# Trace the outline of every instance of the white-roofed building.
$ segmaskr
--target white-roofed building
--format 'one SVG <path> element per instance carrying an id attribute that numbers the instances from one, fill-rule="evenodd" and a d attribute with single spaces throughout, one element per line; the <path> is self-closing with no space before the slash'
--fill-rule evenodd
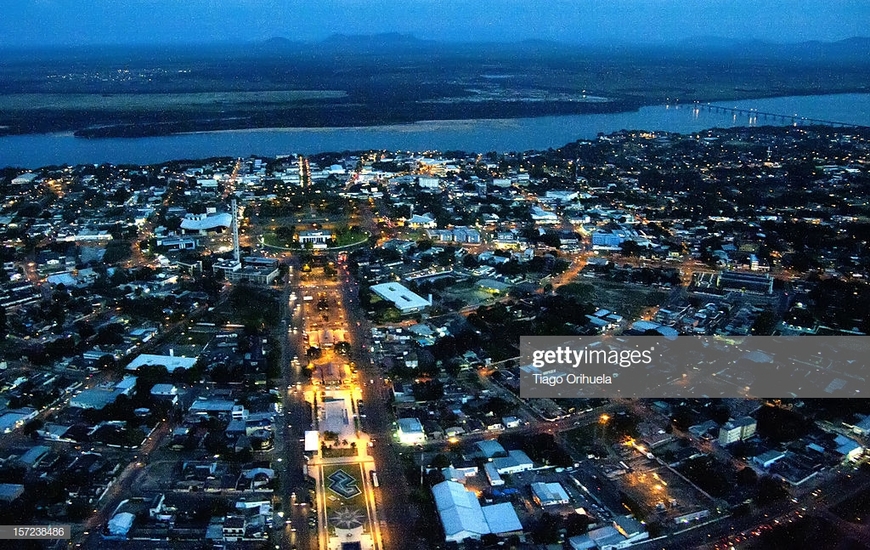
<path id="1" fill-rule="evenodd" d="M 230 400 L 198 398 L 189 408 L 189 413 L 194 414 L 200 414 L 229 415 L 235 406 L 235 402 Z"/>
<path id="2" fill-rule="evenodd" d="M 837 435 L 834 442 L 837 446 L 836 453 L 849 460 L 854 461 L 858 460 L 863 453 L 864 450 L 862 446 L 855 440 L 842 435 Z"/>
<path id="3" fill-rule="evenodd" d="M 0 502 L 4 502 L 8 503 L 14 501 L 24 493 L 24 486 L 20 484 L 0 483 Z"/>
<path id="4" fill-rule="evenodd" d="M 626 539 L 614 526 L 609 525 L 588 531 L 588 533 L 569 538 L 569 543 L 573 550 L 590 550 L 594 549 L 601 550 L 611 550 L 617 548 L 622 548 L 626 546 Z"/>
<path id="5" fill-rule="evenodd" d="M 121 512 L 112 517 L 108 522 L 108 531 L 110 536 L 116 538 L 126 538 L 126 537 L 133 525 L 135 518 L 135 514 L 128 512 Z"/>
<path id="6" fill-rule="evenodd" d="M 403 314 L 418 312 L 431 305 L 431 299 L 427 300 L 421 297 L 400 284 L 396 283 L 382 283 L 371 287 L 371 291 L 381 298 L 390 302 Z"/>
<path id="7" fill-rule="evenodd" d="M 38 174 L 31 172 L 27 172 L 15 177 L 11 181 L 11 185 L 20 185 L 29 184 L 33 182 L 38 176 Z"/>
<path id="8" fill-rule="evenodd" d="M 776 462 L 786 457 L 786 452 L 775 450 L 769 450 L 752 458 L 753 462 L 762 468 L 767 469 Z"/>
<path id="9" fill-rule="evenodd" d="M 537 206 L 532 206 L 530 215 L 533 221 L 537 224 L 558 224 L 560 221 L 558 216 L 554 213 L 543 209 Z"/>
<path id="10" fill-rule="evenodd" d="M 502 418 L 502 424 L 507 428 L 516 428 L 521 425 L 521 421 L 518 417 L 514 416 L 507 416 Z"/>
<path id="11" fill-rule="evenodd" d="M 180 224 L 180 228 L 185 231 L 195 233 L 204 234 L 209 231 L 222 230 L 232 226 L 232 215 L 228 213 L 223 213 L 211 215 L 201 214 L 192 214 L 188 213 Z"/>
<path id="12" fill-rule="evenodd" d="M 317 452 L 319 449 L 319 432 L 315 430 L 306 430 L 304 437 L 304 452 Z"/>
<path id="13" fill-rule="evenodd" d="M 534 469 L 534 463 L 525 452 L 518 450 L 510 450 L 507 457 L 493 458 L 492 462 L 496 467 L 499 474 L 503 475 L 508 474 L 513 474 Z"/>
<path id="14" fill-rule="evenodd" d="M 67 425 L 48 423 L 46 423 L 42 428 L 37 431 L 44 439 L 51 441 L 65 441 L 69 442 L 74 440 L 65 437 L 67 432 L 70 430 L 71 426 Z"/>
<path id="15" fill-rule="evenodd" d="M 323 230 L 303 230 L 298 233 L 298 240 L 300 244 L 324 244 L 333 239 L 333 235 L 331 231 Z"/>
<path id="16" fill-rule="evenodd" d="M 116 384 L 109 383 L 100 385 L 90 389 L 86 389 L 70 399 L 69 406 L 76 408 L 101 410 L 107 405 L 114 402 L 119 395 L 130 395 L 135 387 L 136 381 L 136 376 L 127 376 Z"/>
<path id="17" fill-rule="evenodd" d="M 482 507 L 483 513 L 491 533 L 502 536 L 506 536 L 514 533 L 518 534 L 522 532 L 523 528 L 521 523 L 512 505 L 507 502 Z"/>
<path id="18" fill-rule="evenodd" d="M 541 482 L 535 482 L 531 484 L 531 488 L 534 500 L 543 507 L 570 503 L 570 499 L 567 493 L 560 483 L 554 482 L 549 483 Z"/>
<path id="19" fill-rule="evenodd" d="M 141 354 L 127 365 L 126 370 L 131 371 L 135 371 L 144 366 L 164 366 L 170 374 L 177 369 L 189 369 L 193 367 L 197 361 L 197 357 L 188 357 L 169 355 Z"/>
<path id="20" fill-rule="evenodd" d="M 870 416 L 866 416 L 853 426 L 852 428 L 855 433 L 859 435 L 865 436 L 870 434 Z"/>
<path id="21" fill-rule="evenodd" d="M 617 516 L 612 524 L 591 530 L 585 534 L 572 537 L 568 541 L 572 550 L 613 550 L 627 548 L 641 541 L 649 539 L 649 534 L 641 523 L 631 518 L 624 516 Z"/>
<path id="22" fill-rule="evenodd" d="M 545 199 L 549 202 L 561 201 L 562 202 L 568 202 L 573 201 L 577 199 L 579 195 L 577 191 L 567 190 L 548 190 L 545 194 Z"/>
<path id="23" fill-rule="evenodd" d="M 49 446 L 40 445 L 31 448 L 17 459 L 19 462 L 30 468 L 34 467 L 52 450 Z"/>
<path id="24" fill-rule="evenodd" d="M 23 408 L 17 409 L 7 411 L 0 416 L 0 433 L 9 433 L 23 425 L 37 416 L 38 411 L 34 408 L 27 407 Z"/>
<path id="25" fill-rule="evenodd" d="M 178 395 L 178 388 L 172 384 L 157 383 L 153 386 L 150 392 L 152 396 L 159 397 L 172 397 Z"/>
<path id="26" fill-rule="evenodd" d="M 445 479 L 462 483 L 464 483 L 468 477 L 476 477 L 479 468 L 475 466 L 455 467 L 451 465 L 441 470 L 442 474 Z"/>
<path id="27" fill-rule="evenodd" d="M 491 486 L 500 486 L 505 484 L 504 480 L 500 476 L 496 467 L 492 462 L 489 462 L 484 465 L 485 474 Z"/>
<path id="28" fill-rule="evenodd" d="M 435 228 L 437 225 L 434 217 L 429 214 L 424 214 L 420 215 L 414 215 L 410 218 L 406 220 L 405 225 L 412 228 L 423 228 L 428 229 Z"/>
<path id="29" fill-rule="evenodd" d="M 474 493 L 466 490 L 462 484 L 452 481 L 444 481 L 432 487 L 435 504 L 443 525 L 447 542 L 460 542 L 468 538 L 479 539 L 484 535 L 491 533 L 499 535 L 513 534 L 522 531 L 522 526 L 513 508 L 510 503 L 503 503 L 485 507 L 481 507 Z"/>
<path id="30" fill-rule="evenodd" d="M 422 425 L 418 419 L 414 418 L 401 418 L 397 420 L 398 425 L 398 429 L 397 433 L 400 443 L 404 445 L 416 445 L 424 443 L 427 440 Z"/>
<path id="31" fill-rule="evenodd" d="M 474 493 L 467 491 L 462 484 L 451 481 L 445 481 L 432 487 L 435 504 L 444 528 L 446 541 L 452 541 L 459 542 L 468 538 L 478 539 L 490 531 L 481 507 Z"/>
<path id="32" fill-rule="evenodd" d="M 503 456 L 507 455 L 507 452 L 501 444 L 497 440 L 491 439 L 493 440 L 485 440 L 477 442 L 476 445 L 482 454 L 487 459 L 491 459 L 498 456 Z"/>

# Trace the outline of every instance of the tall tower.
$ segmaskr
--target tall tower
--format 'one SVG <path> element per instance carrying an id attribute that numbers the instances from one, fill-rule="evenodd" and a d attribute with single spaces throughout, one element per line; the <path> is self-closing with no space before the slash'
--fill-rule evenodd
<path id="1" fill-rule="evenodd" d="M 232 201 L 232 219 L 233 241 L 233 245 L 234 259 L 237 263 L 240 262 L 239 230 L 237 199 L 233 198 Z"/>

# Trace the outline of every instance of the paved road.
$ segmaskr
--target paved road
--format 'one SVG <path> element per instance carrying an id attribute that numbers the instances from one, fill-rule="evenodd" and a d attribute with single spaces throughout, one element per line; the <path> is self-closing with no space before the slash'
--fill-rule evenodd
<path id="1" fill-rule="evenodd" d="M 365 318 L 358 304 L 358 286 L 344 264 L 339 264 L 339 274 L 342 294 L 346 309 L 349 330 L 353 346 L 353 354 L 359 369 L 362 393 L 366 417 L 362 421 L 363 429 L 375 441 L 369 450 L 377 466 L 380 486 L 375 492 L 376 503 L 383 522 L 381 526 L 385 548 L 398 550 L 424 548 L 419 537 L 408 535 L 414 532 L 418 517 L 418 510 L 411 504 L 410 491 L 398 453 L 398 449 L 392 444 L 392 436 L 394 431 L 390 389 L 383 381 L 383 375 L 378 366 L 373 364 L 370 353 L 371 345 L 371 326 Z"/>
<path id="2" fill-rule="evenodd" d="M 843 479 L 836 485 L 829 484 L 827 491 L 836 490 L 835 496 L 823 505 L 810 493 L 798 498 L 796 503 L 789 500 L 776 503 L 766 507 L 756 507 L 746 516 L 728 516 L 712 523 L 669 536 L 664 539 L 642 543 L 631 547 L 640 550 L 649 550 L 663 548 L 718 548 L 740 547 L 739 542 L 752 542 L 752 532 L 759 530 L 761 526 L 781 524 L 807 514 L 830 518 L 830 509 L 852 498 L 860 492 L 870 489 L 870 476 L 863 474 L 852 474 L 851 478 Z M 870 541 L 870 534 L 862 526 L 844 529 L 845 534 L 860 541 Z M 840 519 L 835 525 L 842 526 Z"/>
<path id="3" fill-rule="evenodd" d="M 301 364 L 293 361 L 293 357 L 300 357 L 303 351 L 302 333 L 304 322 L 301 310 L 296 310 L 296 303 L 301 300 L 298 281 L 299 266 L 295 259 L 291 259 L 288 280 L 281 296 L 281 320 L 280 333 L 282 376 L 282 383 L 279 388 L 283 395 L 283 414 L 277 422 L 275 444 L 281 462 L 272 466 L 279 466 L 282 481 L 279 489 L 280 505 L 275 511 L 283 511 L 290 524 L 286 525 L 280 535 L 281 548 L 317 549 L 317 538 L 307 524 L 310 507 L 306 504 L 309 488 L 313 486 L 303 470 L 306 464 L 301 441 L 305 431 L 311 428 L 311 412 L 301 391 L 297 391 L 297 385 L 307 384 L 307 378 L 302 371 Z M 290 300 L 290 294 L 295 292 L 298 300 Z"/>

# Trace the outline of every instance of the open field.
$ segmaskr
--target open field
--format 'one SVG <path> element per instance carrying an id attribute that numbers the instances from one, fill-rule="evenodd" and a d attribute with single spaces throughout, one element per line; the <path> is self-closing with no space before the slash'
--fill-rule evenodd
<path id="1" fill-rule="evenodd" d="M 591 284 L 595 287 L 595 304 L 603 308 L 611 310 L 627 318 L 636 318 L 647 308 L 660 306 L 666 304 L 670 293 L 638 285 L 632 288 L 616 283 L 606 281 L 592 280 Z M 588 283 L 589 279 L 582 282 Z"/>
<path id="2" fill-rule="evenodd" d="M 203 109 L 210 110 L 223 109 L 227 107 L 237 108 L 242 105 L 262 106 L 278 106 L 301 101 L 323 99 L 333 99 L 345 97 L 347 92 L 326 90 L 286 90 L 278 91 L 171 93 L 143 94 L 139 93 L 105 94 L 97 94 L 25 93 L 0 95 L 0 111 L 9 112 L 17 112 L 37 110 L 50 111 L 63 111 L 73 109 L 84 109 L 104 112 L 149 111 L 164 110 L 190 111 Z"/>

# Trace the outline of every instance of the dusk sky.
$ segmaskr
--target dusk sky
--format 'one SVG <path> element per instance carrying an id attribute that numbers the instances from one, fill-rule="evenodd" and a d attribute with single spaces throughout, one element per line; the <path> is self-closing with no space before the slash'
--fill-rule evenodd
<path id="1" fill-rule="evenodd" d="M 23 46 L 57 44 L 179 43 L 226 41 L 255 41 L 277 36 L 313 42 L 334 33 L 357 34 L 400 32 L 427 39 L 473 41 L 511 41 L 535 38 L 584 43 L 608 41 L 640 43 L 678 40 L 693 36 L 714 36 L 788 42 L 811 40 L 836 40 L 869 34 L 870 0 L 416 0 L 320 0 L 316 1 L 244 0 L 19 0 L 5 2 L 0 25 L 0 46 Z"/>

